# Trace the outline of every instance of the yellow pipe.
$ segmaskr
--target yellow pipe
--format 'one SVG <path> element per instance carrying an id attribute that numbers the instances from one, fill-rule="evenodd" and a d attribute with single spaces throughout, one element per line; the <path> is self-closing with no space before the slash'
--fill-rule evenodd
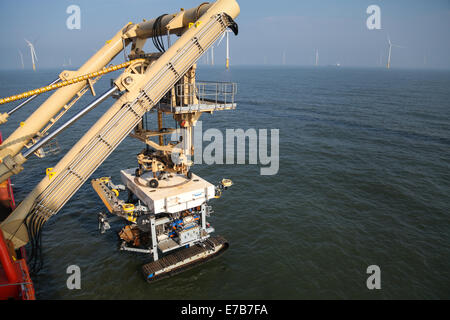
<path id="1" fill-rule="evenodd" d="M 141 61 L 145 61 L 145 59 L 137 59 L 129 61 L 124 63 L 106 68 L 98 71 L 83 75 L 61 82 L 51 85 L 32 90 L 16 95 L 0 99 L 0 105 L 29 97 L 30 96 L 41 94 L 50 91 L 76 83 L 92 78 L 106 74 L 120 69 L 125 68 L 132 64 L 134 62 Z"/>

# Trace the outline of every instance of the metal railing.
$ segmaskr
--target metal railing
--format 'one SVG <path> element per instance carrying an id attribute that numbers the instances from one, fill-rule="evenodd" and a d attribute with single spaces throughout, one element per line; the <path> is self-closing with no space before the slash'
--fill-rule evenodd
<path id="1" fill-rule="evenodd" d="M 170 99 L 170 103 L 171 107 L 182 107 L 194 104 L 214 104 L 218 105 L 231 104 L 235 104 L 235 98 L 237 91 L 237 84 L 230 82 L 223 82 L 201 81 L 194 84 L 179 84 L 175 86 L 175 99 Z M 176 105 L 173 104 L 174 100 Z"/>

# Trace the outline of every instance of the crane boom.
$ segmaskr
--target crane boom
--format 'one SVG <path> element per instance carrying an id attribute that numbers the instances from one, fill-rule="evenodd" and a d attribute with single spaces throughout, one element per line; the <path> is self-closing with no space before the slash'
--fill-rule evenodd
<path id="1" fill-rule="evenodd" d="M 235 0 L 219 0 L 211 5 L 198 7 L 184 13 L 184 20 L 177 22 L 177 15 L 173 15 L 167 24 L 174 22 L 173 29 L 183 35 L 155 61 L 144 64 L 139 61 L 127 68 L 123 74 L 114 83 L 122 91 L 126 91 L 100 118 L 56 165 L 50 175 L 45 177 L 0 226 L 6 238 L 11 240 L 16 248 L 23 246 L 35 237 L 44 223 L 59 211 L 89 177 L 138 124 L 145 113 L 152 109 L 160 100 L 195 63 L 201 56 L 223 33 L 240 11 L 239 7 Z M 93 56 L 100 61 L 92 61 L 98 68 L 120 51 L 118 47 L 122 40 L 124 29 L 115 36 L 102 57 Z M 64 100 L 75 90 L 65 86 L 54 93 Z M 128 36 L 139 34 L 139 28 L 128 29 Z M 188 27 L 181 28 L 188 20 L 189 15 L 195 18 Z M 21 149 L 16 145 L 8 147 L 12 154 Z M 151 35 L 150 28 L 142 28 L 145 35 Z M 78 91 L 82 84 L 75 85 Z M 25 127 L 32 121 L 27 119 Z M 152 21 L 144 23 L 146 27 Z M 37 131 L 39 125 L 33 125 Z M 6 152 L 2 149 L 0 155 Z M 167 29 L 172 29 L 168 24 Z"/>

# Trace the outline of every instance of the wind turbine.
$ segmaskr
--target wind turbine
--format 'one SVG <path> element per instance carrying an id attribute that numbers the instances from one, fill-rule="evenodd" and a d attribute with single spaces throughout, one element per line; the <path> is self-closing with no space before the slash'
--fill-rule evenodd
<path id="1" fill-rule="evenodd" d="M 67 66 L 71 66 L 71 59 L 69 56 L 68 61 L 68 62 L 67 64 L 65 59 L 64 57 L 63 67 Z"/>
<path id="2" fill-rule="evenodd" d="M 226 68 L 229 69 L 229 62 L 230 58 L 229 53 L 229 32 L 231 32 L 231 30 L 227 29 L 222 35 L 221 37 L 215 46 L 219 46 L 223 39 L 226 37 Z M 212 49 L 213 51 L 214 46 L 213 44 Z M 211 59 L 214 61 L 214 57 Z M 214 51 L 211 52 L 214 54 Z M 212 63 L 214 64 L 214 62 Z"/>
<path id="3" fill-rule="evenodd" d="M 229 69 L 229 62 L 230 58 L 229 51 L 229 34 L 231 31 L 227 29 L 226 32 L 226 69 Z"/>
<path id="4" fill-rule="evenodd" d="M 21 51 L 20 50 L 19 48 L 18 50 L 20 57 L 21 61 L 22 69 L 24 69 L 24 64 L 23 55 Z"/>
<path id="5" fill-rule="evenodd" d="M 214 45 L 212 45 L 211 48 L 211 65 L 215 66 L 214 65 Z"/>
<path id="6" fill-rule="evenodd" d="M 429 52 L 428 50 L 425 50 L 423 57 L 423 62 L 424 68 L 427 64 L 427 59 Z"/>
<path id="7" fill-rule="evenodd" d="M 318 66 L 319 56 L 318 49 L 316 49 L 315 54 L 315 66 Z"/>
<path id="8" fill-rule="evenodd" d="M 35 52 L 34 45 L 29 41 L 25 39 L 25 40 L 30 48 L 31 58 L 32 58 L 33 70 L 36 71 L 36 66 L 35 61 L 38 61 L 37 56 Z"/>
<path id="9" fill-rule="evenodd" d="M 388 40 L 389 47 L 388 52 L 387 70 L 388 69 L 390 69 L 391 55 L 392 47 L 405 48 L 405 47 L 394 44 L 391 41 L 389 35 L 387 36 Z"/>

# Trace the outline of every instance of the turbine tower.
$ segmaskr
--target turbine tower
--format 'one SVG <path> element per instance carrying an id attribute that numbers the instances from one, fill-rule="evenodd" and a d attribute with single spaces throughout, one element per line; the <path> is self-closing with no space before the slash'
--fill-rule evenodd
<path id="1" fill-rule="evenodd" d="M 318 66 L 319 56 L 318 49 L 316 49 L 315 54 L 315 66 Z"/>
<path id="2" fill-rule="evenodd" d="M 30 51 L 32 60 L 33 70 L 36 71 L 36 66 L 35 62 L 38 61 L 37 56 L 35 52 L 34 45 L 29 41 L 25 39 L 25 40 L 30 48 Z"/>
<path id="3" fill-rule="evenodd" d="M 23 56 L 22 52 L 18 49 L 19 54 L 21 61 L 22 69 L 24 69 L 24 63 Z"/>
<path id="4" fill-rule="evenodd" d="M 212 45 L 211 48 L 211 65 L 214 66 L 214 45 Z"/>
<path id="5" fill-rule="evenodd" d="M 229 69 L 229 59 L 230 61 L 229 52 L 229 34 L 230 30 L 227 29 L 226 32 L 226 69 Z"/>
<path id="6" fill-rule="evenodd" d="M 389 44 L 388 50 L 388 54 L 387 69 L 390 69 L 391 59 L 392 46 L 393 47 L 404 48 L 404 47 L 394 44 L 391 42 L 389 35 L 387 36 L 388 40 L 388 46 Z"/>
<path id="7" fill-rule="evenodd" d="M 63 67 L 70 66 L 71 66 L 71 59 L 69 56 L 68 61 L 68 62 L 67 64 L 65 59 L 64 57 Z"/>

